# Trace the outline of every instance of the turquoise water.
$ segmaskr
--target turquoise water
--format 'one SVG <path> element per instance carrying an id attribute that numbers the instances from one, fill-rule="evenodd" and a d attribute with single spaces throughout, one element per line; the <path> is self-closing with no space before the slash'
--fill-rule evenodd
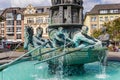
<path id="1" fill-rule="evenodd" d="M 119 75 L 120 77 L 120 63 L 118 62 L 108 62 L 108 65 L 106 69 L 104 68 L 101 68 L 101 67 L 98 62 L 87 64 L 85 66 L 85 73 L 78 76 L 74 76 L 61 78 L 59 75 L 49 75 L 48 72 L 48 67 L 47 63 L 43 63 L 38 65 L 35 65 L 33 64 L 37 62 L 35 61 L 26 61 L 28 62 L 23 62 L 12 66 L 8 68 L 1 72 L 0 73 L 0 80 L 120 80 Z M 106 70 L 106 74 L 104 71 Z M 100 69 L 105 69 L 103 70 Z"/>

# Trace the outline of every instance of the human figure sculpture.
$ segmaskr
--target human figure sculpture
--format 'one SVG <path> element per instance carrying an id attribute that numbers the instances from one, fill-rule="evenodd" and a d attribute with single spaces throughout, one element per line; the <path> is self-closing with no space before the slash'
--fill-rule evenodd
<path id="1" fill-rule="evenodd" d="M 42 38 L 43 30 L 41 27 L 38 27 L 36 31 L 36 33 L 37 34 L 33 35 L 34 31 L 33 33 L 33 28 L 29 26 L 26 26 L 25 29 L 25 36 L 24 49 L 29 51 L 30 50 L 33 48 L 35 48 L 39 46 L 41 46 L 41 48 L 46 48 L 51 47 L 52 48 L 53 47 L 51 42 L 50 41 L 50 40 Z"/>
<path id="2" fill-rule="evenodd" d="M 50 41 L 48 39 L 42 38 L 43 30 L 43 28 L 39 27 L 36 29 L 36 35 L 33 36 L 33 41 L 34 47 L 36 47 L 40 46 L 44 48 L 45 47 L 52 47 Z"/>
<path id="3" fill-rule="evenodd" d="M 25 30 L 24 37 L 25 35 L 24 39 L 25 38 L 24 44 L 24 48 L 25 50 L 29 50 L 31 46 L 32 48 L 33 46 L 33 28 L 28 26 L 25 26 Z"/>
<path id="4" fill-rule="evenodd" d="M 74 35 L 73 40 L 73 41 L 75 45 L 75 47 L 80 48 L 92 48 L 93 47 L 94 48 L 100 46 L 98 47 L 102 47 L 102 45 L 100 41 L 91 37 L 87 35 L 88 28 L 84 26 L 83 28 L 82 26 L 82 30 L 78 33 Z"/>
<path id="5" fill-rule="evenodd" d="M 102 34 L 97 38 L 101 41 L 102 41 L 103 46 L 107 46 L 108 47 L 109 46 L 109 42 L 110 36 L 106 31 L 106 28 L 102 28 L 102 33 L 101 31 Z"/>
<path id="6" fill-rule="evenodd" d="M 43 41 L 45 40 L 41 40 L 43 31 L 44 30 L 40 27 L 39 26 L 36 30 L 36 33 L 33 37 L 34 44 L 33 42 L 34 46 L 34 47 L 38 47 L 38 46 L 43 44 L 44 42 Z"/>
<path id="7" fill-rule="evenodd" d="M 55 47 L 59 47 L 63 45 L 65 45 L 65 43 L 67 43 L 71 41 L 68 37 L 63 28 L 61 27 L 60 26 L 56 32 L 55 32 L 53 40 L 54 46 Z"/>

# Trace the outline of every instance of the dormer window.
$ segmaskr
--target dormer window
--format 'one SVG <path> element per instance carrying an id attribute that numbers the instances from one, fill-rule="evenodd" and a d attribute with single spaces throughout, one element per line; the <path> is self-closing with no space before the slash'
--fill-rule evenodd
<path id="1" fill-rule="evenodd" d="M 115 10 L 110 10 L 110 13 L 118 13 L 120 11 L 117 9 L 113 9 Z"/>
<path id="2" fill-rule="evenodd" d="M 108 13 L 108 10 L 100 10 L 100 14 L 104 14 Z"/>

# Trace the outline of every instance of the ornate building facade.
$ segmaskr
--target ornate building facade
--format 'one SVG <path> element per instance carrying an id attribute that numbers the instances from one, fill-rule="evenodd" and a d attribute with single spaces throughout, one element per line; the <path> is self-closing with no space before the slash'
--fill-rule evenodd
<path id="1" fill-rule="evenodd" d="M 24 24 L 25 26 L 28 25 L 32 26 L 34 30 L 34 34 L 36 34 L 36 29 L 39 27 L 43 28 L 43 37 L 47 38 L 48 36 L 48 31 L 47 30 L 49 22 L 49 6 L 45 6 L 41 7 L 43 6 L 37 7 L 35 7 L 31 5 L 29 5 L 25 8 L 24 13 Z"/>

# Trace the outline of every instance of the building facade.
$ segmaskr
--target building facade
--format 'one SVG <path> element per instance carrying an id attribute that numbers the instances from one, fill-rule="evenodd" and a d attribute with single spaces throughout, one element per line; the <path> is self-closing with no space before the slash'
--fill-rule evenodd
<path id="1" fill-rule="evenodd" d="M 23 9 L 18 7 L 13 7 L 15 8 L 7 8 L 2 12 L 1 16 L 4 17 L 4 21 L 0 22 L 1 32 L 1 36 L 3 37 L 8 41 L 16 42 L 21 41 L 25 40 L 24 39 L 24 33 L 23 35 L 24 31 L 24 17 L 23 12 L 24 10 Z"/>
<path id="2" fill-rule="evenodd" d="M 98 29 L 100 29 L 105 26 L 102 25 L 106 22 L 107 22 L 111 21 L 120 17 L 120 4 L 100 4 L 102 5 L 98 5 L 94 6 L 94 7 L 90 12 L 86 13 L 84 21 L 84 25 L 88 26 L 89 30 L 88 34 L 90 34 L 88 35 L 92 34 L 93 30 Z"/>
<path id="3" fill-rule="evenodd" d="M 25 26 L 32 26 L 34 31 L 34 34 L 36 34 L 36 30 L 38 27 L 42 27 L 43 29 L 43 37 L 48 38 L 48 31 L 47 31 L 49 19 L 49 7 L 47 6 L 34 7 L 31 5 L 26 6 L 28 7 L 22 8 L 16 7 L 6 8 L 5 10 L 1 11 L 0 10 L 0 14 L 1 12 L 0 17 L 4 18 L 4 20 L 0 21 L 0 36 L 4 38 L 8 41 L 15 42 L 24 42 L 24 30 Z"/>
<path id="4" fill-rule="evenodd" d="M 1 16 L 0 17 L 0 37 L 4 37 L 4 28 L 3 30 L 4 26 L 4 18 Z M 3 10 L 0 10 L 0 15 L 2 14 Z"/>
<path id="5" fill-rule="evenodd" d="M 47 29 L 48 31 L 47 27 L 48 29 L 49 19 L 49 6 L 45 6 L 35 7 L 31 5 L 29 5 L 25 8 L 24 13 L 24 24 L 25 26 L 28 25 L 33 27 L 34 33 L 35 35 L 36 33 L 36 29 L 39 27 L 43 28 L 43 37 L 48 38 L 48 33 Z"/>

